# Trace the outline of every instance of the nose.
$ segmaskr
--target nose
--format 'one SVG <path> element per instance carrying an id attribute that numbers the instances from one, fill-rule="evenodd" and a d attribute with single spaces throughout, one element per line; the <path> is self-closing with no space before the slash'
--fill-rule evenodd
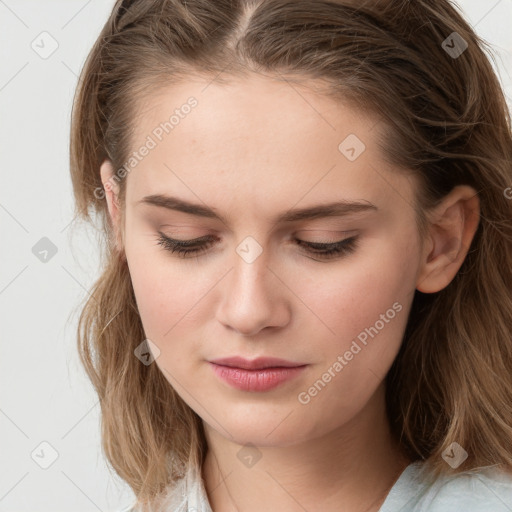
<path id="1" fill-rule="evenodd" d="M 264 252 L 250 264 L 236 253 L 234 259 L 234 268 L 223 281 L 221 290 L 222 296 L 217 312 L 217 320 L 225 326 L 244 336 L 254 336 L 266 328 L 282 328 L 289 323 L 291 315 L 291 305 L 289 301 L 290 291 L 285 284 L 286 280 L 279 276 L 279 272 L 273 269 Z"/>

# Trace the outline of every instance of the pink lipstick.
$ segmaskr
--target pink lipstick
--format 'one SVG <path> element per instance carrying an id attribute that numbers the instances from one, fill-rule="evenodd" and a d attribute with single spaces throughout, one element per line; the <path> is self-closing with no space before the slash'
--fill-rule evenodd
<path id="1" fill-rule="evenodd" d="M 238 357 L 231 357 L 209 361 L 215 373 L 223 380 L 235 388 L 245 391 L 257 392 L 268 391 L 297 376 L 308 365 L 303 363 L 297 363 L 281 359 L 261 357 L 253 360 L 249 360 Z"/>

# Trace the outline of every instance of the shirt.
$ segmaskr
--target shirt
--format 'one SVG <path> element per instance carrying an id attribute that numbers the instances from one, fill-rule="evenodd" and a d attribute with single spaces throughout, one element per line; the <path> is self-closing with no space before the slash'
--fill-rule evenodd
<path id="1" fill-rule="evenodd" d="M 512 512 L 512 474 L 500 472 L 493 466 L 451 475 L 441 476 L 429 485 L 422 480 L 420 473 L 423 461 L 416 461 L 406 467 L 389 492 L 378 512 Z M 202 478 L 198 471 L 191 469 L 183 478 L 179 480 L 165 499 L 161 512 L 212 512 Z M 134 504 L 118 512 L 139 512 Z"/>

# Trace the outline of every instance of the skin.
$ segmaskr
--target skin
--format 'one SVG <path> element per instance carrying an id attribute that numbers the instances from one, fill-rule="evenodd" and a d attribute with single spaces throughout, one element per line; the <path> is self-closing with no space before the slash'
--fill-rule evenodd
<path id="1" fill-rule="evenodd" d="M 456 187 L 430 215 L 429 235 L 423 240 L 418 236 L 412 206 L 417 183 L 385 162 L 376 138 L 384 123 L 316 93 L 313 81 L 302 87 L 258 75 L 223 84 L 197 79 L 174 85 L 144 100 L 144 114 L 137 118 L 133 147 L 138 148 L 157 125 L 192 95 L 199 103 L 126 177 L 126 206 L 116 201 L 117 187 L 109 186 L 114 170 L 107 159 L 100 168 L 118 251 L 125 252 L 145 333 L 161 351 L 155 362 L 180 396 L 203 420 L 209 448 L 202 472 L 212 511 L 340 511 L 376 511 L 408 461 L 390 435 L 384 400 L 384 378 L 399 350 L 415 289 L 432 294 L 448 285 L 462 264 L 478 225 L 479 203 L 475 190 L 467 186 Z M 273 356 L 309 365 L 299 376 L 270 391 L 251 393 L 232 388 L 215 375 L 207 360 L 234 355 L 246 357 Z M 308 404 L 299 403 L 298 394 L 310 388 L 349 347 L 358 334 L 376 322 L 396 302 L 403 307 Z M 378 211 L 276 224 L 275 217 L 284 211 L 342 200 L 374 203 Z M 158 231 L 183 240 L 214 234 L 217 239 L 206 253 L 197 258 L 180 258 L 157 245 Z M 225 218 L 224 222 L 138 202 L 149 194 L 165 194 L 210 207 Z M 355 235 L 359 237 L 355 251 L 324 261 L 294 242 L 294 237 L 311 242 L 333 242 Z M 338 145 L 350 134 L 356 134 L 367 148 L 352 162 L 338 150 Z M 248 235 L 256 239 L 263 252 L 250 264 L 235 251 Z M 248 443 L 258 461 L 249 468 L 236 454 Z"/>

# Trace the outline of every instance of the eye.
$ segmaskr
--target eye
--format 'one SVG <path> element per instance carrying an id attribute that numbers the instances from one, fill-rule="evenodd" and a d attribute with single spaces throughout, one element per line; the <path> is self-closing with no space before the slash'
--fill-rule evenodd
<path id="1" fill-rule="evenodd" d="M 166 250 L 183 258 L 194 256 L 198 256 L 208 250 L 208 249 L 217 238 L 209 235 L 190 240 L 177 240 L 169 237 L 158 231 L 159 236 L 157 243 Z M 319 257 L 326 260 L 347 255 L 355 251 L 357 244 L 358 235 L 332 243 L 309 242 L 294 238 L 294 240 L 299 246 L 304 247 L 306 252 L 310 255 Z"/>
<path id="2" fill-rule="evenodd" d="M 159 231 L 159 236 L 157 243 L 163 247 L 166 250 L 172 253 L 175 253 L 184 258 L 190 255 L 198 255 L 206 251 L 213 242 L 215 237 L 209 236 L 205 236 L 190 240 L 178 240 L 168 237 Z"/>
<path id="3" fill-rule="evenodd" d="M 302 240 L 296 239 L 295 240 L 299 246 L 304 246 L 309 254 L 316 256 L 319 256 L 324 259 L 331 259 L 345 255 L 347 255 L 355 251 L 357 244 L 358 235 L 357 235 L 332 243 L 306 242 Z"/>

